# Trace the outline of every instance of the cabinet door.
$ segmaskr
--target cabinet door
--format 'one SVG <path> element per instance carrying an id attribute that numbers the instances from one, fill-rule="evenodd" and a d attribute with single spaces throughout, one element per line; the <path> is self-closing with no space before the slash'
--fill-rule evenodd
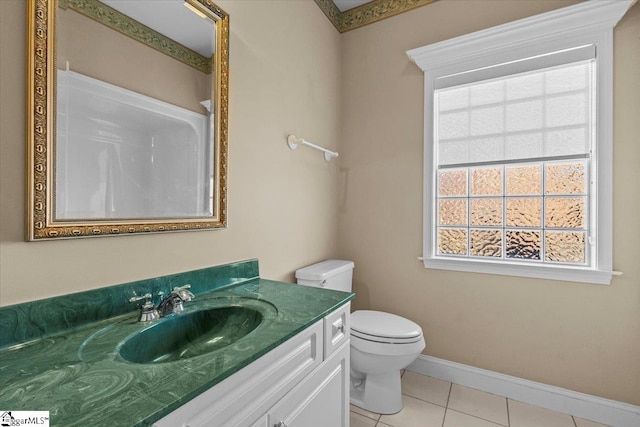
<path id="1" fill-rule="evenodd" d="M 333 352 L 341 346 L 343 342 L 349 338 L 350 334 L 350 303 L 347 304 L 326 316 L 324 319 L 324 356 L 326 360 Z"/>
<path id="2" fill-rule="evenodd" d="M 323 357 L 323 321 L 321 320 L 225 380 L 208 390 L 153 424 L 154 427 L 244 427 L 256 425 L 264 426 L 264 414 L 297 384 L 305 379 L 321 365 Z"/>
<path id="3" fill-rule="evenodd" d="M 349 374 L 350 370 L 349 359 L 350 343 L 348 339 L 327 360 L 308 377 L 292 390 L 268 412 L 269 420 L 268 427 L 348 427 L 349 406 Z"/>

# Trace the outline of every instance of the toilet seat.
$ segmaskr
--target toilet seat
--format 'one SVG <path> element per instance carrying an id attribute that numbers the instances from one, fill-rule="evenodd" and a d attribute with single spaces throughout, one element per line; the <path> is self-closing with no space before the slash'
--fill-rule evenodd
<path id="1" fill-rule="evenodd" d="M 405 356 L 413 354 L 418 355 L 424 349 L 426 344 L 423 336 L 421 335 L 416 341 L 403 344 L 374 341 L 365 339 L 352 335 L 351 338 L 351 344 L 352 348 L 361 352 L 373 355 L 386 356 Z"/>
<path id="2" fill-rule="evenodd" d="M 419 353 L 424 349 L 425 343 L 421 328 L 413 322 L 400 316 L 389 313 L 367 310 L 360 310 L 351 314 L 351 342 L 353 347 L 365 353 L 384 355 L 407 355 L 415 352 Z"/>
<path id="3" fill-rule="evenodd" d="M 351 336 L 359 338 L 364 340 L 386 344 L 406 344 L 413 343 L 419 341 L 422 337 L 422 335 L 418 335 L 414 337 L 410 338 L 395 338 L 383 337 L 367 334 L 365 334 L 355 330 L 352 328 L 351 332 Z"/>
<path id="4" fill-rule="evenodd" d="M 363 339 L 391 344 L 396 343 L 409 343 L 419 341 L 422 335 L 422 331 L 419 325 L 405 318 L 390 313 L 368 310 L 359 310 L 351 313 L 351 326 L 352 336 L 357 336 Z"/>

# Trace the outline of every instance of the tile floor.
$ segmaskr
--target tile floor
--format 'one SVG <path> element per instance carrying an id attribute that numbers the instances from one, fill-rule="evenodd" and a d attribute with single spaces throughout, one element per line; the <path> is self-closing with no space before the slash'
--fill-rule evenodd
<path id="1" fill-rule="evenodd" d="M 520 427 L 607 427 L 601 424 L 527 404 L 470 388 L 425 376 L 406 370 L 402 377 L 402 386 L 404 407 L 399 413 L 392 415 L 375 414 L 351 405 L 350 423 L 351 427 Z"/>

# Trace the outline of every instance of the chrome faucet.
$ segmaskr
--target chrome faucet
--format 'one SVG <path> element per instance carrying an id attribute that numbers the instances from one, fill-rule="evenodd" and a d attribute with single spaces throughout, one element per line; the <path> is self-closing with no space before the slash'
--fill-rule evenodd
<path id="1" fill-rule="evenodd" d="M 178 313 L 184 310 L 183 303 L 188 302 L 195 298 L 194 294 L 188 290 L 191 286 L 188 284 L 180 287 L 175 287 L 169 295 L 161 301 L 157 309 L 161 318 L 174 313 Z"/>
<path id="2" fill-rule="evenodd" d="M 154 320 L 159 318 L 160 316 L 158 312 L 155 308 L 153 302 L 151 301 L 152 295 L 149 293 L 141 296 L 135 296 L 130 298 L 129 302 L 133 303 L 145 299 L 145 302 L 140 306 L 141 310 L 139 318 L 139 321 L 144 322 Z"/>
<path id="3" fill-rule="evenodd" d="M 186 284 L 180 287 L 174 287 L 172 293 L 177 293 L 184 302 L 189 302 L 195 298 L 194 294 L 188 290 L 188 289 L 192 288 L 190 284 Z"/>
<path id="4" fill-rule="evenodd" d="M 140 307 L 141 309 L 139 321 L 143 322 L 155 320 L 161 317 L 164 317 L 173 313 L 178 313 L 184 310 L 183 303 L 188 302 L 195 298 L 194 294 L 188 290 L 191 286 L 188 284 L 180 287 L 175 287 L 169 295 L 161 301 L 156 309 L 152 301 L 151 300 L 152 296 L 150 293 L 140 296 L 134 296 L 129 299 L 129 302 L 137 302 L 144 299 L 145 301 Z M 163 296 L 164 292 L 159 292 L 158 296 Z"/>

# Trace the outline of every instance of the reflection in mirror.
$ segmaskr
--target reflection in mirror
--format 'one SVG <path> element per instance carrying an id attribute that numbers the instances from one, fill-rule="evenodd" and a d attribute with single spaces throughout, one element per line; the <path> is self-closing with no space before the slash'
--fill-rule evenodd
<path id="1" fill-rule="evenodd" d="M 30 0 L 30 94 L 35 112 L 30 124 L 29 157 L 34 173 L 30 174 L 29 217 L 29 239 L 117 234 L 121 233 L 219 228 L 226 224 L 226 172 L 228 64 L 228 16 L 208 0 L 167 0 L 163 1 L 113 0 Z M 36 124 L 39 119 L 45 121 L 50 132 L 41 135 Z M 51 107 L 39 117 L 39 107 L 55 105 L 55 114 Z M 38 54 L 44 48 L 48 57 L 40 58 Z M 39 157 L 44 151 L 52 154 Z"/>

